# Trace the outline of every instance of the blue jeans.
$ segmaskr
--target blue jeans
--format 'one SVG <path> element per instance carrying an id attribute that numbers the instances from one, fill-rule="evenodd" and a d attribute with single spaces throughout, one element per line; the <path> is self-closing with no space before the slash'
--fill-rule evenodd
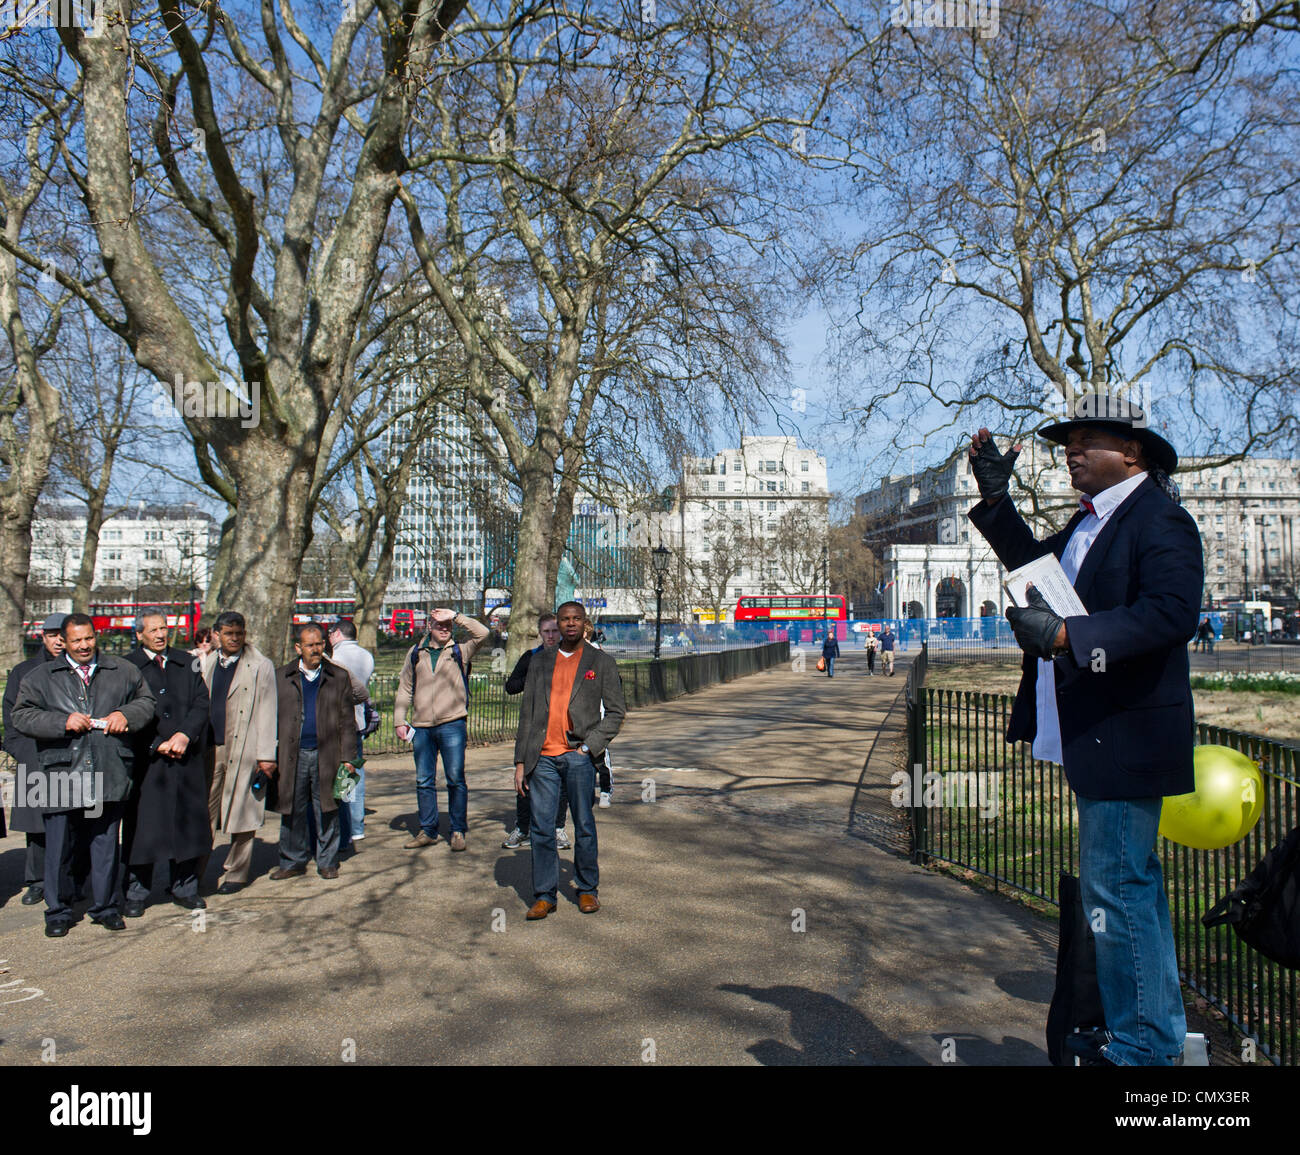
<path id="1" fill-rule="evenodd" d="M 833 677 L 835 658 L 832 656 L 825 656 L 826 672 L 828 677 Z"/>
<path id="2" fill-rule="evenodd" d="M 439 819 L 436 786 L 437 758 L 441 754 L 448 795 L 451 833 L 467 833 L 467 790 L 464 773 L 464 755 L 467 742 L 467 720 L 463 718 L 435 726 L 415 728 L 412 740 L 416 766 L 417 797 L 420 829 L 431 837 L 437 836 Z"/>
<path id="3" fill-rule="evenodd" d="M 349 846 L 354 836 L 364 836 L 364 805 L 365 771 L 362 765 L 356 764 L 355 768 L 361 779 L 355 787 L 354 799 L 350 804 L 339 800 L 338 807 L 341 846 L 344 850 Z M 358 762 L 363 758 L 362 739 L 358 733 L 356 755 Z"/>
<path id="4" fill-rule="evenodd" d="M 596 769 L 589 756 L 579 751 L 571 751 L 559 756 L 541 756 L 527 783 L 531 805 L 531 856 L 534 897 L 555 903 L 559 877 L 559 865 L 555 839 L 556 820 L 562 784 L 568 796 L 575 827 L 574 852 L 575 883 L 579 894 L 596 894 L 598 887 L 598 846 L 595 820 L 592 806 Z"/>
<path id="5" fill-rule="evenodd" d="M 1099 991 L 1111 1040 L 1102 1051 L 1108 1059 L 1122 1066 L 1170 1065 L 1183 1050 L 1186 1028 L 1171 921 L 1155 846 L 1162 799 L 1092 800 L 1077 796 L 1080 846 L 1080 880 L 1085 916 L 1094 929 Z"/>

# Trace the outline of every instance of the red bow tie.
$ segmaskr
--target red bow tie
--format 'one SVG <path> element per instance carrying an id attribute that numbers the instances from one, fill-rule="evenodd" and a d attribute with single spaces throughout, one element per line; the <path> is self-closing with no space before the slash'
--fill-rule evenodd
<path id="1" fill-rule="evenodd" d="M 1080 504 L 1087 513 L 1095 515 L 1095 509 L 1091 500 L 1086 497 L 1080 498 Z"/>

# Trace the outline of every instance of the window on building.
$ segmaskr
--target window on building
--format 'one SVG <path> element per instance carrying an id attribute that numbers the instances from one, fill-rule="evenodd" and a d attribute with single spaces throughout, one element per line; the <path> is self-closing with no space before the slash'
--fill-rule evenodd
<path id="1" fill-rule="evenodd" d="M 810 467 L 808 460 L 804 459 L 805 460 L 801 460 L 801 472 L 808 472 Z"/>
<path id="2" fill-rule="evenodd" d="M 737 473 L 741 472 L 741 463 L 740 459 L 733 459 L 732 468 L 733 472 Z"/>
<path id="3" fill-rule="evenodd" d="M 767 491 L 772 492 L 776 492 L 777 487 L 775 481 L 767 481 L 766 486 Z"/>
<path id="4" fill-rule="evenodd" d="M 767 501 L 767 508 L 769 512 L 775 511 L 777 508 L 777 502 L 773 501 Z"/>
<path id="5" fill-rule="evenodd" d="M 733 511 L 742 511 L 743 503 L 739 500 L 735 500 L 733 503 Z"/>
<path id="6" fill-rule="evenodd" d="M 103 580 L 106 582 L 121 582 L 121 570 L 118 568 L 108 568 L 103 570 Z"/>
<path id="7" fill-rule="evenodd" d="M 765 463 L 765 468 L 767 472 L 775 473 L 777 470 L 777 463 L 772 460 L 767 460 Z"/>
<path id="8" fill-rule="evenodd" d="M 801 492 L 806 493 L 810 492 L 810 482 L 805 481 L 801 483 Z"/>
<path id="9" fill-rule="evenodd" d="M 741 597 L 743 593 L 742 588 L 738 587 L 734 587 L 732 592 L 732 596 L 737 598 Z"/>

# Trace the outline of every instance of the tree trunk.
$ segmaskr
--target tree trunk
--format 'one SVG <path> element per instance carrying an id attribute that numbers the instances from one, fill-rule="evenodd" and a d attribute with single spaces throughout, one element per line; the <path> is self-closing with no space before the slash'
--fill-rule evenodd
<path id="1" fill-rule="evenodd" d="M 200 624 L 206 623 L 209 627 L 224 607 L 224 584 L 230 569 L 237 515 L 234 507 L 228 507 L 228 512 L 222 523 L 218 543 L 218 549 L 209 574 L 200 617 Z"/>
<path id="2" fill-rule="evenodd" d="M 533 446 L 521 481 L 521 513 L 515 557 L 508 644 L 506 658 L 507 665 L 512 667 L 524 650 L 531 647 L 540 614 L 551 608 L 550 603 L 554 596 L 554 577 L 547 586 L 554 503 L 552 484 L 554 464 L 541 449 Z"/>
<path id="3" fill-rule="evenodd" d="M 112 463 L 112 452 L 106 446 L 105 459 L 101 471 L 101 484 L 87 494 L 87 516 L 85 538 L 78 573 L 73 589 L 73 606 L 85 609 L 89 604 L 92 591 L 101 531 L 105 517 L 105 508 L 108 486 L 108 479 L 111 475 Z"/>
<path id="4" fill-rule="evenodd" d="M 235 522 L 228 569 L 223 578 L 221 590 L 222 608 L 239 611 L 247 620 L 249 640 L 277 664 L 288 661 L 293 610 L 306 546 L 305 524 L 309 516 L 308 503 L 312 478 L 310 463 L 287 447 L 260 436 L 247 442 L 235 468 L 230 469 L 240 494 L 239 514 Z"/>

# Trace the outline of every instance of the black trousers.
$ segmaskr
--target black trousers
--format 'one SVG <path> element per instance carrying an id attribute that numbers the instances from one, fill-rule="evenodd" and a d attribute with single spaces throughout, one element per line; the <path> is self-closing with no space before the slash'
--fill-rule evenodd
<path id="1" fill-rule="evenodd" d="M 119 856 L 119 830 L 123 804 L 119 802 L 105 802 L 101 814 L 92 817 L 82 810 L 45 814 L 46 863 L 59 862 L 57 886 L 45 885 L 46 922 L 68 920 L 72 913 L 70 900 L 74 892 L 72 876 L 72 855 L 67 852 L 71 839 L 85 846 L 88 852 L 92 902 L 89 913 L 93 920 L 118 911 L 119 896 L 116 885 Z"/>
<path id="2" fill-rule="evenodd" d="M 175 898 L 188 899 L 198 897 L 199 879 L 199 858 L 193 858 L 182 861 L 170 860 L 170 883 L 167 890 Z M 154 863 L 131 865 L 127 866 L 124 893 L 127 900 L 144 902 L 148 899 L 152 890 L 154 874 Z"/>

